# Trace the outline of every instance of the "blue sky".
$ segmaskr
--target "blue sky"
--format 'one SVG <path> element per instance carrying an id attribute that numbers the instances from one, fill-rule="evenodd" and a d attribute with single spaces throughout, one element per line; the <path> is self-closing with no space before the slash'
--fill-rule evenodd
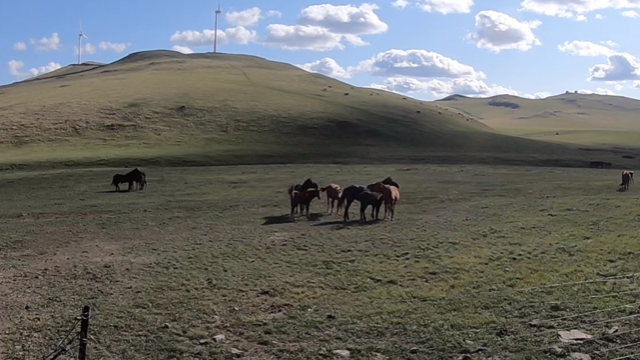
<path id="1" fill-rule="evenodd" d="M 504 93 L 535 97 L 575 90 L 640 97 L 640 59 L 640 43 L 633 38 L 640 28 L 640 3 L 636 0 L 523 0 L 502 2 L 479 0 L 386 0 L 364 2 L 351 2 L 334 0 L 264 1 L 235 0 L 221 3 L 218 52 L 258 55 L 271 60 L 287 62 L 360 86 L 375 86 L 425 99 L 439 98 L 454 93 L 476 96 L 488 96 Z M 5 68 L 0 73 L 0 84 L 6 84 L 77 62 L 79 20 L 88 39 L 83 39 L 83 61 L 112 62 L 132 52 L 144 50 L 173 49 L 185 52 L 208 52 L 212 50 L 213 14 L 216 5 L 213 1 L 138 0 L 134 1 L 114 0 L 106 2 L 32 0 L 21 2 L 0 2 L 0 60 Z"/>

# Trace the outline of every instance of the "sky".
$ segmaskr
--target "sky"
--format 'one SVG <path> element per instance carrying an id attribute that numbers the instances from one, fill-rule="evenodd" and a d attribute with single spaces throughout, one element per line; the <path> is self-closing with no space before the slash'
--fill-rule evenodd
<path id="1" fill-rule="evenodd" d="M 640 29 L 640 0 L 371 0 L 367 2 L 352 2 L 336 0 L 256 1 L 247 0 L 221 1 L 218 30 L 218 52 L 248 54 L 288 63 L 356 85 L 379 88 L 426 100 L 441 98 L 455 93 L 470 96 L 516 95 L 531 98 L 540 98 L 569 91 L 640 97 L 640 43 L 634 38 Z M 216 2 L 196 0 L 113 0 L 105 2 L 30 0 L 0 2 L 0 61 L 5 65 L 0 74 L 0 84 L 11 83 L 76 63 L 80 28 L 87 37 L 82 39 L 82 61 L 112 62 L 136 51 L 166 49 L 184 52 L 212 52 Z"/>

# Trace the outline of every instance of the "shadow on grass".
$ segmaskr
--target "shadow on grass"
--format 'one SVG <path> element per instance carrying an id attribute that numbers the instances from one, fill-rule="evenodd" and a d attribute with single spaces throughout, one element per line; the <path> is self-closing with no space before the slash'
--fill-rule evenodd
<path id="1" fill-rule="evenodd" d="M 95 193 L 111 194 L 122 193 L 128 193 L 133 191 L 123 190 L 106 190 L 104 191 L 99 191 Z"/>
<path id="2" fill-rule="evenodd" d="M 341 229 L 346 228 L 350 226 L 367 226 L 376 224 L 382 221 L 380 220 L 370 220 L 370 219 L 366 222 L 362 222 L 359 220 L 353 220 L 345 221 L 341 220 L 322 222 L 312 226 L 334 226 L 334 229 L 338 230 Z"/>
<path id="3" fill-rule="evenodd" d="M 625 188 L 620 187 L 615 191 L 619 193 L 625 192 L 628 190 L 623 189 Z"/>
<path id="4" fill-rule="evenodd" d="M 292 223 L 296 220 L 289 215 L 291 214 L 284 214 L 277 216 L 271 216 L 263 217 L 264 223 L 261 225 L 271 225 L 287 223 Z M 321 213 L 310 213 L 309 216 L 308 221 L 317 221 L 325 215 Z M 294 214 L 295 217 L 303 220 L 307 220 L 306 216 L 298 214 Z"/>

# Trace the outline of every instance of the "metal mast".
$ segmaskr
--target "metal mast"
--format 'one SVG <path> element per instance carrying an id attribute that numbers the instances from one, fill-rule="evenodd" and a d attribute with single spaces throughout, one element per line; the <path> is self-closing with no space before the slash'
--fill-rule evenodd
<path id="1" fill-rule="evenodd" d="M 218 4 L 218 7 L 216 11 L 215 12 L 215 17 L 214 36 L 214 45 L 213 52 L 216 53 L 217 51 L 217 38 L 218 22 L 218 18 L 221 13 L 220 6 L 219 2 Z"/>

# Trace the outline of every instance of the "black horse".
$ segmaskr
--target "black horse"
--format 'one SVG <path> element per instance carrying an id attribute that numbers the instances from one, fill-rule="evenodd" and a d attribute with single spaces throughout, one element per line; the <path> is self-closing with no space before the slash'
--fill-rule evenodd
<path id="1" fill-rule="evenodd" d="M 113 185 L 116 187 L 116 191 L 120 191 L 119 184 L 122 183 L 128 183 L 128 191 L 131 191 L 133 188 L 133 182 L 141 182 L 143 177 L 143 173 L 137 168 L 136 168 L 131 171 L 125 174 L 118 174 L 114 175 L 112 181 L 111 185 Z M 145 181 L 146 184 L 146 178 Z"/>

